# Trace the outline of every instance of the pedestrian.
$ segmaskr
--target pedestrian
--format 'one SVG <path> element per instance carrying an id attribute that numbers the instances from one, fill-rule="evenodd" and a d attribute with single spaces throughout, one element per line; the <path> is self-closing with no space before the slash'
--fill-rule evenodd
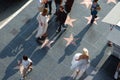
<path id="1" fill-rule="evenodd" d="M 71 77 L 74 79 L 78 79 L 81 77 L 78 75 L 82 75 L 79 73 L 86 71 L 86 70 L 88 67 L 90 61 L 89 58 L 89 54 L 87 49 L 85 48 L 83 48 L 83 52 L 81 53 L 77 53 L 75 54 L 71 63 L 72 65 L 71 64 L 71 69 L 74 70 L 74 71 Z"/>
<path id="2" fill-rule="evenodd" d="M 45 8 L 49 8 L 48 15 L 51 15 L 52 7 L 52 1 L 54 0 L 48 0 L 46 4 L 45 3 Z"/>
<path id="3" fill-rule="evenodd" d="M 116 73 L 115 71 L 114 78 L 116 80 L 120 80 L 120 61 L 117 66 Z"/>
<path id="4" fill-rule="evenodd" d="M 25 55 L 24 55 L 22 59 L 22 61 L 21 59 L 18 63 L 20 72 L 22 76 L 21 80 L 22 78 L 22 80 L 25 79 L 25 78 L 27 74 L 28 71 L 29 73 L 32 69 L 32 62 L 33 64 L 32 60 Z"/>
<path id="5" fill-rule="evenodd" d="M 101 8 L 99 4 L 98 5 L 98 0 L 94 0 L 91 7 L 91 13 L 92 17 L 90 23 L 90 24 L 94 24 L 92 23 L 96 20 L 94 19 L 97 18 L 97 14 L 99 10 L 100 12 Z"/>
<path id="6" fill-rule="evenodd" d="M 66 0 L 65 5 L 65 9 L 68 14 L 70 12 L 74 2 L 74 0 Z"/>
<path id="7" fill-rule="evenodd" d="M 67 13 L 62 5 L 61 7 L 60 5 L 58 12 L 55 14 L 57 15 L 56 20 L 57 21 L 59 25 L 58 26 L 58 30 L 57 28 L 56 32 L 60 32 L 62 27 L 65 29 L 64 23 L 65 23 L 67 17 Z"/>
<path id="8" fill-rule="evenodd" d="M 54 0 L 56 8 L 56 10 L 55 15 L 59 9 L 59 8 L 61 5 L 63 0 Z"/>
<path id="9" fill-rule="evenodd" d="M 37 17 L 37 18 L 39 25 L 36 36 L 38 44 L 39 43 L 43 43 L 43 42 L 47 36 L 47 33 L 46 33 L 48 26 L 48 22 L 47 13 L 48 11 L 45 7 L 45 10 L 44 8 L 42 13 L 40 12 Z"/>

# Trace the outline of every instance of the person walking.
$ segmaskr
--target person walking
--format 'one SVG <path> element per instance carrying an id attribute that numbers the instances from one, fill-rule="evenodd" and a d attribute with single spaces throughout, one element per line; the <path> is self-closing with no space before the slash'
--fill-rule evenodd
<path id="1" fill-rule="evenodd" d="M 92 17 L 90 23 L 90 24 L 94 24 L 92 23 L 96 20 L 94 19 L 97 18 L 98 11 L 102 10 L 101 9 L 99 3 L 98 5 L 98 0 L 94 0 L 91 7 L 91 13 Z"/>
<path id="2" fill-rule="evenodd" d="M 56 32 L 60 32 L 62 27 L 65 29 L 64 23 L 65 23 L 67 17 L 67 13 L 62 5 L 61 7 L 60 5 L 58 12 L 55 14 L 57 15 L 56 20 L 57 21 L 59 25 L 58 26 L 58 30 L 57 28 Z"/>
<path id="3" fill-rule="evenodd" d="M 48 26 L 48 21 L 47 14 L 48 10 L 46 8 L 42 10 L 44 11 L 42 13 L 40 12 L 37 17 L 37 18 L 39 25 L 36 36 L 37 40 L 38 43 L 42 43 L 43 41 L 43 39 L 44 41 L 47 36 L 47 33 L 46 33 Z"/>
<path id="4" fill-rule="evenodd" d="M 21 59 L 18 63 L 20 72 L 22 76 L 21 80 L 25 79 L 25 78 L 27 74 L 28 71 L 29 73 L 32 69 L 32 62 L 33 64 L 32 60 L 25 55 L 24 55 L 22 59 L 22 61 Z"/>
<path id="5" fill-rule="evenodd" d="M 86 71 L 86 70 L 88 67 L 89 62 L 90 62 L 89 58 L 89 54 L 87 49 L 85 48 L 83 48 L 83 52 L 81 53 L 77 53 L 75 54 L 71 63 L 72 65 L 71 64 L 71 69 L 74 70 L 74 71 L 71 77 L 74 79 L 78 79 L 81 77 L 78 75 L 82 75 L 79 73 L 82 72 Z"/>

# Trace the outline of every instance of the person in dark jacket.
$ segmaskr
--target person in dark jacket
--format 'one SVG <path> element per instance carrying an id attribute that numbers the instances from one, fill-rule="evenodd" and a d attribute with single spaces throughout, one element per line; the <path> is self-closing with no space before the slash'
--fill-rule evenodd
<path id="1" fill-rule="evenodd" d="M 74 0 L 66 0 L 65 5 L 65 9 L 68 14 L 70 12 L 74 2 Z"/>
<path id="2" fill-rule="evenodd" d="M 67 16 L 67 12 L 65 11 L 63 6 L 60 6 L 59 10 L 56 14 L 57 16 L 56 20 L 59 24 L 59 26 L 57 30 L 57 32 L 60 32 L 62 27 L 64 27 L 64 24 L 66 20 Z"/>

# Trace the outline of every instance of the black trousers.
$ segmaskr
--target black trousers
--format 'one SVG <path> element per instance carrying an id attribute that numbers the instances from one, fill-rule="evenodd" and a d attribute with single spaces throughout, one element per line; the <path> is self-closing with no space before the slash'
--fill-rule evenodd
<path id="1" fill-rule="evenodd" d="M 48 8 L 49 5 L 49 13 L 47 14 L 51 15 L 52 7 L 52 1 L 48 1 L 45 5 L 45 8 Z"/>
<path id="2" fill-rule="evenodd" d="M 92 18 L 90 22 L 92 25 L 95 20 L 96 17 L 97 19 L 97 15 L 92 15 Z"/>

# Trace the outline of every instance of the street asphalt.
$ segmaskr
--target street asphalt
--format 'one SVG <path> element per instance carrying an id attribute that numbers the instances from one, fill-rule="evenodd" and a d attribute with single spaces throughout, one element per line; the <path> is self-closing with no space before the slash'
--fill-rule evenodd
<path id="1" fill-rule="evenodd" d="M 103 56 L 104 56 L 108 41 L 106 37 L 107 37 L 110 32 L 110 25 L 102 22 L 101 21 L 107 14 L 115 5 L 116 4 L 112 2 L 107 4 L 107 0 L 100 0 L 99 3 L 102 8 L 100 12 L 99 10 L 98 16 L 98 20 L 97 18 L 96 23 L 91 26 L 88 24 L 88 20 L 87 20 L 90 15 L 90 9 L 85 6 L 86 5 L 80 4 L 83 0 L 75 0 L 71 11 L 69 15 L 72 21 L 73 26 L 70 25 L 72 24 L 68 24 L 67 30 L 58 37 L 53 44 L 52 43 L 50 47 L 45 46 L 44 48 L 41 48 L 41 45 L 38 44 L 35 37 L 38 25 L 38 23 L 36 19 L 37 13 L 38 15 L 37 5 L 36 1 L 33 1 L 14 18 L 6 25 L 1 29 L 0 30 L 0 80 L 20 80 L 20 74 L 18 70 L 17 61 L 22 58 L 22 57 L 25 53 L 27 55 L 32 59 L 33 63 L 33 70 L 27 75 L 27 79 L 25 80 L 70 80 L 70 77 L 73 71 L 70 69 L 72 57 L 76 54 L 74 53 L 82 52 L 82 48 L 86 47 L 89 51 L 90 57 L 90 65 L 88 69 L 82 76 L 79 80 L 114 80 L 113 77 L 114 73 L 116 69 L 117 63 L 119 61 L 116 57 L 112 56 L 109 57 L 105 63 L 98 72 L 94 72 L 97 65 Z M 54 33 L 57 28 L 57 25 L 53 16 L 52 20 L 50 20 L 48 28 L 49 39 Z M 63 38 L 68 38 L 72 33 L 73 37 L 78 40 L 75 41 L 76 45 L 72 44 L 67 45 L 66 47 L 67 41 Z M 53 14 L 55 11 L 55 6 L 53 3 Z"/>

